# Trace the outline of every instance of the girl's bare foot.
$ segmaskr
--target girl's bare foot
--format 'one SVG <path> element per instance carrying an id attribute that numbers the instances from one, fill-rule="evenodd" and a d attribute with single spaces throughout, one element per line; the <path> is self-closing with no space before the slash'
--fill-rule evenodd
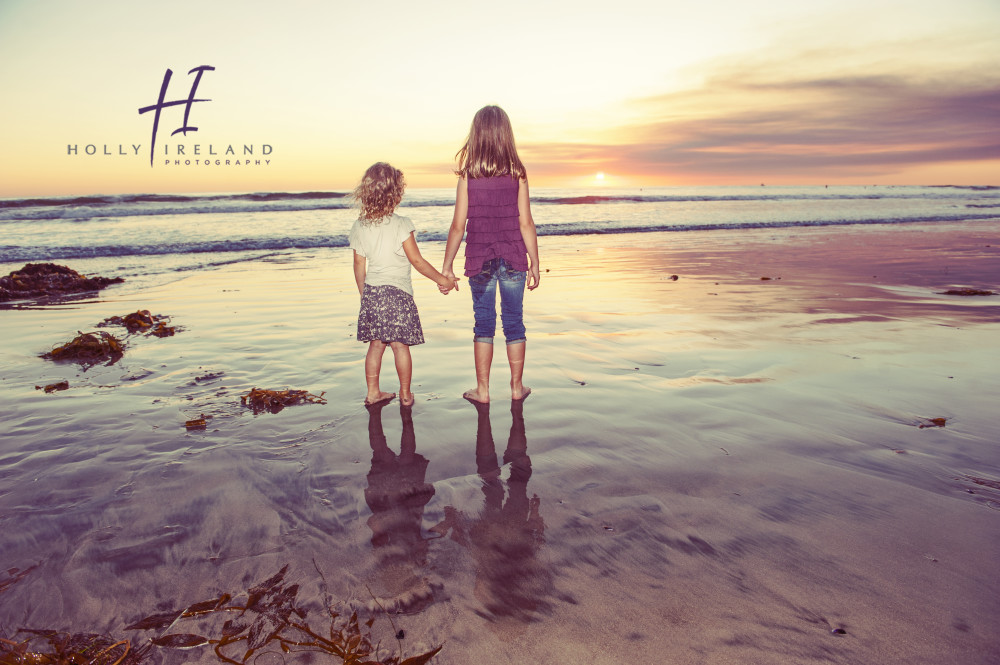
<path id="1" fill-rule="evenodd" d="M 488 393 L 480 393 L 479 389 L 477 388 L 465 392 L 462 396 L 466 399 L 475 402 L 485 404 L 489 403 L 490 399 Z"/>
<path id="2" fill-rule="evenodd" d="M 528 396 L 531 392 L 530 388 L 525 386 L 521 386 L 517 389 L 512 387 L 512 400 L 522 400 Z"/>
<path id="3" fill-rule="evenodd" d="M 409 391 L 400 390 L 399 397 L 400 395 L 400 401 L 403 406 L 411 406 L 414 404 L 415 400 L 413 393 Z"/>
<path id="4" fill-rule="evenodd" d="M 376 393 L 367 395 L 364 401 L 366 406 L 377 404 L 381 402 L 386 402 L 396 397 L 396 393 L 383 392 L 381 391 Z"/>

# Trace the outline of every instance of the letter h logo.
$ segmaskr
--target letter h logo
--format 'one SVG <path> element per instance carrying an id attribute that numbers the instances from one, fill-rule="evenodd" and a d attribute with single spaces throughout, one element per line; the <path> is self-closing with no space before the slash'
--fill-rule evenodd
<path id="1" fill-rule="evenodd" d="M 185 105 L 183 125 L 172 132 L 171 136 L 181 132 L 186 136 L 188 131 L 197 131 L 198 127 L 188 125 L 192 105 L 196 102 L 212 101 L 208 99 L 195 99 L 196 92 L 202 76 L 205 71 L 214 71 L 216 67 L 204 65 L 190 70 L 187 74 L 197 73 L 187 98 L 173 101 L 165 101 L 166 92 L 173 72 L 167 68 L 161 87 L 157 104 L 144 107 L 138 109 L 139 114 L 143 114 L 149 111 L 155 111 L 153 124 L 150 157 L 150 163 L 152 168 L 158 126 L 162 109 L 172 106 Z"/>

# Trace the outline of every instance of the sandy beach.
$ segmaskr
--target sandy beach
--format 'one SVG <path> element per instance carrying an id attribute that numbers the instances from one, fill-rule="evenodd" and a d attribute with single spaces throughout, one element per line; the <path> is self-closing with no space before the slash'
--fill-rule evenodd
<path id="1" fill-rule="evenodd" d="M 993 223 L 797 229 L 744 232 L 736 245 L 722 232 L 655 233 L 541 238 L 542 286 L 526 297 L 528 399 L 511 404 L 501 345 L 494 360 L 491 406 L 480 410 L 460 397 L 472 385 L 471 308 L 465 283 L 447 297 L 413 274 L 427 344 L 413 348 L 415 405 L 409 414 L 395 401 L 371 412 L 364 407 L 363 345 L 353 340 L 358 298 L 347 249 L 323 248 L 188 273 L 149 288 L 111 287 L 96 297 L 43 308 L 1 310 L 0 391 L 5 408 L 0 466 L 0 637 L 14 640 L 18 628 L 105 633 L 141 644 L 165 631 L 124 629 L 144 617 L 250 588 L 285 567 L 299 604 L 319 627 L 328 605 L 377 617 L 372 629 L 384 646 L 412 655 L 443 645 L 433 664 L 567 663 L 984 665 L 1000 662 L 1000 576 L 1000 463 L 995 412 L 1000 388 L 1000 296 L 945 296 L 948 288 L 1000 289 L 1000 234 Z M 87 369 L 40 359 L 38 355 L 103 321 L 139 309 L 168 316 L 181 332 L 166 339 L 132 336 L 119 363 Z M 239 401 L 252 387 L 307 390 L 327 400 L 255 415 Z M 156 650 L 161 663 L 219 662 L 210 647 Z M 194 617 L 169 632 L 205 634 L 218 626 Z M 441 242 L 420 246 L 431 263 L 441 264 Z M 390 356 L 383 366 L 383 389 L 395 390 Z M 46 394 L 34 387 L 63 380 L 70 389 Z M 269 653 L 257 663 L 311 662 Z M 208 428 L 188 431 L 184 422 L 203 416 Z"/>

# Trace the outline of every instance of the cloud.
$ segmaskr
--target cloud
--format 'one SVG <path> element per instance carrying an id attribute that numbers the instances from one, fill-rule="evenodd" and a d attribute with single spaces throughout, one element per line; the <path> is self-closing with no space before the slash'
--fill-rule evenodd
<path id="1" fill-rule="evenodd" d="M 634 176 L 737 178 L 812 176 L 817 178 L 862 175 L 888 175 L 915 166 L 1000 159 L 1000 79 L 994 73 L 985 78 L 978 70 L 934 78 L 902 74 L 829 75 L 797 76 L 786 70 L 777 72 L 786 79 L 768 78 L 768 71 L 759 66 L 731 70 L 706 80 L 702 87 L 631 102 L 629 110 L 639 122 L 614 128 L 603 134 L 610 139 L 598 142 L 531 143 L 524 146 L 536 173 L 553 174 L 600 168 Z"/>

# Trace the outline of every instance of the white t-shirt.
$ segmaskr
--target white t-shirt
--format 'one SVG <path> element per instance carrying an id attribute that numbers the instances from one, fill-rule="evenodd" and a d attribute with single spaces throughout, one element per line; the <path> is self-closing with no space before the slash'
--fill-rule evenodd
<path id="1" fill-rule="evenodd" d="M 363 223 L 360 219 L 355 222 L 349 234 L 349 247 L 360 255 L 367 258 L 366 283 L 374 286 L 391 285 L 401 289 L 413 296 L 411 277 L 411 265 L 402 247 L 403 242 L 415 231 L 415 226 L 409 218 L 393 214 L 377 222 Z"/>

